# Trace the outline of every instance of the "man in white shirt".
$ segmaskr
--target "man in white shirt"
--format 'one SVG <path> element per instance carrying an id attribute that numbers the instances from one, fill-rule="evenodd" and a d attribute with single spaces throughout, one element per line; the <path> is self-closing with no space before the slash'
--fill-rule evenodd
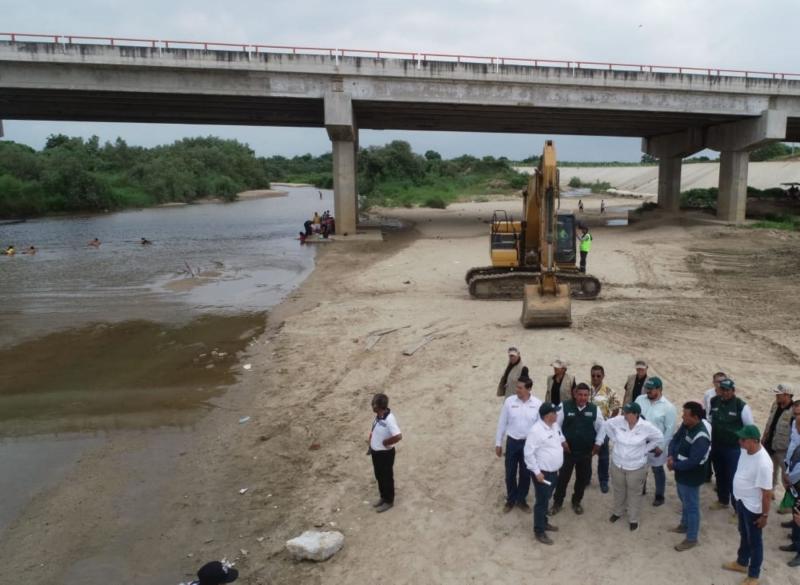
<path id="1" fill-rule="evenodd" d="M 565 440 L 556 421 L 558 408 L 550 402 L 544 402 L 539 409 L 539 419 L 533 426 L 526 439 L 524 450 L 525 462 L 534 482 L 535 500 L 533 515 L 534 533 L 536 539 L 543 544 L 552 545 L 553 541 L 547 533 L 559 530 L 548 522 L 547 513 L 550 498 L 557 482 L 558 472 L 563 463 Z"/>
<path id="2" fill-rule="evenodd" d="M 662 506 L 665 500 L 666 476 L 664 468 L 666 462 L 668 446 L 675 431 L 677 411 L 674 405 L 663 396 L 663 381 L 658 377 L 654 376 L 647 379 L 644 385 L 645 394 L 636 398 L 635 402 L 640 406 L 643 418 L 652 424 L 662 432 L 664 440 L 660 447 L 662 453 L 657 456 L 650 454 L 648 458 L 648 464 L 652 469 L 655 481 L 655 497 L 652 506 Z M 645 479 L 645 494 L 646 490 L 646 477 Z"/>
<path id="3" fill-rule="evenodd" d="M 505 399 L 498 421 L 495 444 L 495 451 L 497 458 L 502 456 L 502 440 L 506 435 L 505 472 L 507 495 L 504 507 L 504 512 L 509 512 L 516 505 L 525 510 L 531 510 L 526 501 L 530 485 L 530 475 L 525 465 L 524 454 L 526 438 L 532 427 L 539 417 L 539 408 L 542 402 L 531 394 L 533 382 L 528 378 L 521 378 L 516 385 L 516 394 Z"/>
<path id="4" fill-rule="evenodd" d="M 372 459 L 375 477 L 378 483 L 380 498 L 374 505 L 378 513 L 384 512 L 392 508 L 395 497 L 393 470 L 395 451 L 394 445 L 402 439 L 402 434 L 393 413 L 389 410 L 389 399 L 384 393 L 374 394 L 372 401 L 372 409 L 376 416 L 373 422 L 369 440 L 369 453 Z"/>
<path id="5" fill-rule="evenodd" d="M 741 451 L 733 481 L 733 495 L 737 511 L 740 542 L 736 560 L 722 565 L 724 569 L 747 574 L 747 578 L 742 581 L 742 585 L 757 585 L 763 560 L 763 550 L 762 529 L 766 526 L 772 495 L 772 477 L 773 465 L 770 456 L 762 446 L 760 431 L 755 425 L 748 424 L 735 433 L 739 439 Z"/>
<path id="6" fill-rule="evenodd" d="M 622 408 L 623 413 L 606 421 L 604 429 L 613 445 L 611 461 L 611 477 L 614 496 L 613 512 L 609 519 L 613 524 L 627 512 L 630 531 L 638 530 L 643 496 L 642 492 L 646 475 L 648 455 L 651 451 L 656 455 L 662 454 L 663 434 L 652 424 L 641 418 L 641 406 L 636 402 L 627 404 Z"/>

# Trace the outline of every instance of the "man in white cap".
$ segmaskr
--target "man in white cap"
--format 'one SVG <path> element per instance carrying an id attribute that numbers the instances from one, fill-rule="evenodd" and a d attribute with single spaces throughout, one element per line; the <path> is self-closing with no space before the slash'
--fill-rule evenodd
<path id="1" fill-rule="evenodd" d="M 554 371 L 553 375 L 547 377 L 545 399 L 545 401 L 558 405 L 565 401 L 573 399 L 572 393 L 575 388 L 575 381 L 573 376 L 567 373 L 568 364 L 565 360 L 557 359 L 550 364 Z"/>
<path id="2" fill-rule="evenodd" d="M 517 383 L 521 376 L 523 366 L 520 353 L 516 347 L 513 346 L 508 349 L 508 362 L 504 372 L 498 384 L 497 391 L 497 396 L 507 397 L 515 395 Z"/>
<path id="3" fill-rule="evenodd" d="M 636 401 L 637 398 L 644 393 L 644 385 L 648 376 L 648 366 L 646 360 L 640 359 L 635 361 L 635 373 L 628 376 L 627 380 L 624 386 L 624 395 L 623 404 L 627 404 Z"/>
<path id="4" fill-rule="evenodd" d="M 762 444 L 773 461 L 773 491 L 777 485 L 778 476 L 785 458 L 790 440 L 793 417 L 792 413 L 793 391 L 792 387 L 786 383 L 781 383 L 770 390 L 775 397 L 766 423 Z"/>

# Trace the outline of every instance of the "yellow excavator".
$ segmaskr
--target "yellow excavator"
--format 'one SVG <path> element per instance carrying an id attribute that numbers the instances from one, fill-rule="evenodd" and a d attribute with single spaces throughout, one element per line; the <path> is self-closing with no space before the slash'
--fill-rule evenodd
<path id="1" fill-rule="evenodd" d="M 466 273 L 466 280 L 472 297 L 482 299 L 524 299 L 522 322 L 525 327 L 571 325 L 571 298 L 589 300 L 598 297 L 601 286 L 597 278 L 580 272 L 576 265 L 576 221 L 573 213 L 559 210 L 560 200 L 559 177 L 554 143 L 549 139 L 545 144 L 541 159 L 523 194 L 523 219 L 517 222 L 504 211 L 495 211 L 491 224 L 490 247 L 492 266 L 473 268 Z"/>

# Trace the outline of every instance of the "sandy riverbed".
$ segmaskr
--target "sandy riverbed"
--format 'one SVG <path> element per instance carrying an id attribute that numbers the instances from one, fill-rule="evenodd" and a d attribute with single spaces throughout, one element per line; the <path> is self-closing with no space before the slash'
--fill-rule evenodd
<path id="1" fill-rule="evenodd" d="M 572 372 L 585 381 L 592 363 L 604 364 L 610 386 L 619 390 L 638 356 L 649 359 L 652 373 L 665 380 L 665 395 L 676 404 L 702 396 L 714 371 L 722 369 L 734 377 L 762 426 L 771 401 L 767 385 L 799 377 L 800 337 L 797 333 L 797 235 L 716 226 L 688 216 L 659 217 L 627 227 L 597 227 L 588 268 L 604 282 L 600 300 L 574 304 L 571 329 L 523 330 L 519 324 L 520 302 L 473 301 L 462 278 L 468 267 L 488 264 L 487 222 L 495 208 L 518 209 L 519 201 L 453 204 L 446 210 L 385 210 L 386 214 L 415 223 L 410 232 L 389 232 L 385 241 L 326 246 L 311 277 L 270 316 L 270 329 L 250 349 L 243 362 L 253 365 L 195 428 L 179 435 L 118 437 L 82 458 L 62 481 L 36 498 L 0 540 L 0 558 L 13 561 L 31 584 L 126 583 L 179 581 L 206 559 L 236 557 L 244 584 L 511 583 L 538 575 L 564 582 L 620 583 L 638 573 L 655 585 L 700 579 L 704 582 L 733 583 L 739 579 L 717 567 L 734 556 L 738 540 L 728 514 L 704 511 L 714 494 L 705 486 L 701 547 L 681 554 L 672 551 L 677 536 L 666 531 L 678 522 L 678 504 L 671 478 L 665 507 L 645 506 L 639 533 L 607 522 L 612 496 L 588 489 L 582 518 L 566 510 L 553 521 L 560 526 L 555 547 L 541 547 L 532 539 L 530 515 L 517 511 L 503 515 L 503 462 L 494 455 L 493 438 L 500 402 L 494 391 L 509 344 L 520 347 L 540 398 L 549 362 L 556 356 L 569 360 Z M 404 434 L 396 462 L 397 500 L 394 510 L 377 517 L 368 503 L 377 495 L 365 444 L 371 418 L 369 399 L 375 391 L 387 391 Z M 317 525 L 333 526 L 347 535 L 344 551 L 324 564 L 293 563 L 282 548 L 285 540 Z M 791 556 L 775 549 L 787 540 L 774 514 L 766 531 L 765 580 L 787 583 L 795 573 L 784 564 Z M 368 351 L 365 344 L 371 331 L 402 326 Z M 401 351 L 431 333 L 437 338 L 408 358 Z M 164 474 L 164 481 L 144 481 L 148 473 Z M 148 456 L 157 450 L 156 465 L 148 472 Z"/>

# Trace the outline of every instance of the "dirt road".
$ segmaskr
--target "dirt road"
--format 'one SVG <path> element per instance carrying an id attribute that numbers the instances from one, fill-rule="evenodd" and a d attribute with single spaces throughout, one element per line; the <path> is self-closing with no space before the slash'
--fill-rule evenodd
<path id="1" fill-rule="evenodd" d="M 608 383 L 618 391 L 640 356 L 665 383 L 665 396 L 677 405 L 702 396 L 716 370 L 729 372 L 762 426 L 773 398 L 765 388 L 780 381 L 796 381 L 800 372 L 796 251 L 800 241 L 795 235 L 726 227 L 680 218 L 612 228 L 595 228 L 588 269 L 603 281 L 603 296 L 595 302 L 574 302 L 571 329 L 523 330 L 519 324 L 520 302 L 473 301 L 462 278 L 467 268 L 488 263 L 487 221 L 499 203 L 453 205 L 447 210 L 392 210 L 391 214 L 416 223 L 413 233 L 389 233 L 384 244 L 367 243 L 325 248 L 313 275 L 270 317 L 274 328 L 251 349 L 252 375 L 246 377 L 174 453 L 174 479 L 153 497 L 159 513 L 119 559 L 132 568 L 149 558 L 162 576 L 169 561 L 175 566 L 176 583 L 203 559 L 237 556 L 243 584 L 520 583 L 534 575 L 563 582 L 619 583 L 641 574 L 653 585 L 695 580 L 734 584 L 736 576 L 717 568 L 734 557 L 739 538 L 727 512 L 706 512 L 714 491 L 704 486 L 701 546 L 683 554 L 672 551 L 677 536 L 666 531 L 678 523 L 678 502 L 670 476 L 666 506 L 653 509 L 647 501 L 638 533 L 607 523 L 612 498 L 592 486 L 587 492 L 583 517 L 564 511 L 553 521 L 560 527 L 554 548 L 533 541 L 530 515 L 517 510 L 503 515 L 503 462 L 494 455 L 493 437 L 501 401 L 494 394 L 509 345 L 517 345 L 533 376 L 535 394 L 541 398 L 551 359 L 568 359 L 571 371 L 583 382 L 595 362 L 605 366 Z M 60 485 L 35 502 L 0 543 L 0 556 L 30 570 L 29 583 L 59 583 L 56 569 L 36 565 L 42 550 L 61 568 L 79 562 L 106 539 L 125 530 L 118 508 L 125 505 L 125 495 L 92 503 L 94 494 L 111 475 L 100 454 Z M 394 509 L 379 517 L 368 504 L 377 495 L 365 443 L 371 419 L 369 400 L 376 391 L 387 392 L 404 435 L 396 461 L 397 501 Z M 314 564 L 291 562 L 283 548 L 284 541 L 315 525 L 333 527 L 346 535 L 345 548 L 330 562 Z M 793 573 L 777 546 L 787 541 L 774 513 L 766 530 L 764 577 L 775 583 L 788 581 Z M 114 582 L 132 583 L 153 574 L 138 567 Z M 370 332 L 398 327 L 367 350 Z M 412 356 L 401 353 L 427 335 L 435 338 Z M 245 412 L 252 420 L 240 426 L 234 419 Z M 81 499 L 90 508 L 68 507 Z"/>

